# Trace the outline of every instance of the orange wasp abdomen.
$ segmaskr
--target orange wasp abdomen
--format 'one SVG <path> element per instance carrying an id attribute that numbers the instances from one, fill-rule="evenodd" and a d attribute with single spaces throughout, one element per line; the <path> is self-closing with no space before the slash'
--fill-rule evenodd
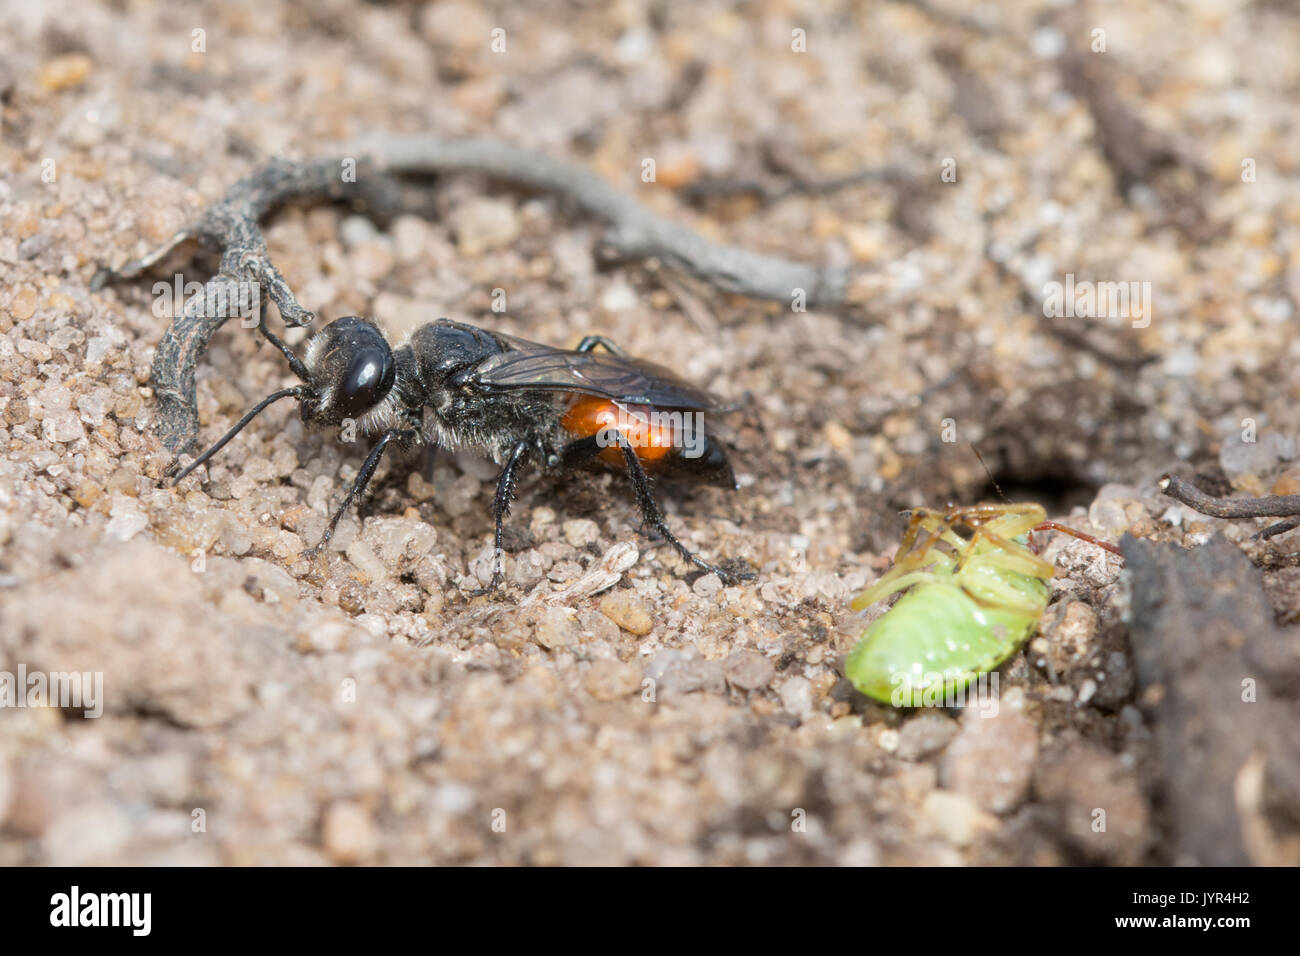
<path id="1" fill-rule="evenodd" d="M 561 418 L 562 426 L 577 438 L 597 437 L 605 444 L 598 456 L 605 463 L 616 466 L 624 464 L 623 453 L 618 441 L 620 434 L 644 465 L 651 466 L 664 462 L 676 446 L 676 437 L 672 419 L 648 405 L 624 405 L 605 398 L 589 396 L 579 396 Z"/>

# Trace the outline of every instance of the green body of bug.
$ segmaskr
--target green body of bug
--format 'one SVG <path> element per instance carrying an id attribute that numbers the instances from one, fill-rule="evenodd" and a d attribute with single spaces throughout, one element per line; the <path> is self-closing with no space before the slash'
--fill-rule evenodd
<path id="1" fill-rule="evenodd" d="M 914 511 L 893 568 L 852 603 L 858 611 L 894 593 L 906 591 L 889 611 L 872 623 L 846 660 L 845 674 L 861 693 L 896 706 L 919 706 L 948 700 L 979 675 L 994 669 L 1014 653 L 1035 630 L 1051 595 L 1047 584 L 1054 567 L 1030 551 L 1023 538 L 1046 518 L 1041 505 L 983 505 L 944 511 Z M 969 539 L 957 534 L 956 528 L 968 529 Z"/>

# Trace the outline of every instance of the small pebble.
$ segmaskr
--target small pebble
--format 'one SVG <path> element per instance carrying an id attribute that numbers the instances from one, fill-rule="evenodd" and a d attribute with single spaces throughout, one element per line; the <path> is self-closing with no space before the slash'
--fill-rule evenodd
<path id="1" fill-rule="evenodd" d="M 38 81 L 45 89 L 56 92 L 74 88 L 83 84 L 93 68 L 93 62 L 85 53 L 71 53 L 56 57 L 42 64 L 38 73 Z"/>
<path id="2" fill-rule="evenodd" d="M 628 590 L 615 590 L 601 598 L 598 607 L 601 612 L 621 628 L 637 636 L 643 636 L 649 634 L 653 628 L 653 619 L 644 601 L 636 596 L 635 592 Z"/>
<path id="3" fill-rule="evenodd" d="M 335 802 L 326 809 L 322 822 L 321 840 L 325 852 L 333 862 L 343 865 L 354 865 L 368 861 L 374 854 L 379 842 L 379 835 L 371 814 L 355 802 Z"/>
<path id="4" fill-rule="evenodd" d="M 589 544 L 594 543 L 599 540 L 599 528 L 594 521 L 587 519 L 573 519 L 563 523 L 562 528 L 565 538 L 574 548 L 582 548 Z"/>
<path id="5" fill-rule="evenodd" d="M 534 641 L 540 646 L 548 650 L 554 650 L 567 647 L 576 642 L 577 630 L 573 612 L 569 609 L 558 607 L 547 607 L 542 612 L 534 628 Z"/>
<path id="6" fill-rule="evenodd" d="M 922 712 L 908 720 L 900 727 L 897 753 L 902 760 L 919 761 L 944 749 L 958 733 L 958 723 L 945 714 L 936 712 Z"/>
<path id="7" fill-rule="evenodd" d="M 931 831 L 945 841 L 959 848 L 969 846 L 980 834 L 995 831 L 999 823 L 996 817 L 984 811 L 968 796 L 943 790 L 933 790 L 925 796 L 922 806 L 922 815 Z"/>
<path id="8" fill-rule="evenodd" d="M 42 433 L 47 441 L 64 443 L 76 441 L 85 437 L 85 430 L 77 413 L 71 410 L 63 410 L 53 415 L 47 416 L 42 423 Z"/>
<path id="9" fill-rule="evenodd" d="M 1038 730 L 1033 721 L 1004 697 L 995 716 L 981 716 L 985 712 L 973 707 L 964 711 L 959 732 L 946 749 L 940 769 L 940 780 L 944 788 L 969 797 L 981 808 L 999 814 L 1010 812 L 1022 802 L 1029 788 L 1038 751 Z"/>
<path id="10" fill-rule="evenodd" d="M 637 668 L 613 659 L 605 659 L 594 662 L 585 675 L 584 685 L 590 695 L 599 701 L 611 701 L 624 697 L 639 689 L 641 684 L 641 673 Z"/>
<path id="11" fill-rule="evenodd" d="M 696 579 L 692 586 L 693 592 L 700 597 L 711 598 L 718 594 L 722 589 L 722 582 L 716 573 L 710 572 Z"/>
<path id="12" fill-rule="evenodd" d="M 12 294 L 8 309 L 11 316 L 18 321 L 24 321 L 32 317 L 37 307 L 38 297 L 36 290 L 30 286 L 24 285 L 18 287 Z"/>
<path id="13" fill-rule="evenodd" d="M 502 200 L 483 197 L 475 197 L 464 202 L 455 208 L 450 215 L 450 224 L 455 236 L 460 254 L 468 258 L 478 257 L 485 251 L 506 246 L 519 236 L 520 225 L 514 204 Z"/>
<path id="14" fill-rule="evenodd" d="M 803 677 L 793 677 L 788 679 L 780 686 L 779 695 L 783 708 L 788 712 L 796 716 L 803 717 L 809 714 L 813 709 L 813 695 L 811 682 Z"/>
<path id="15" fill-rule="evenodd" d="M 746 650 L 735 651 L 724 663 L 723 671 L 728 683 L 742 691 L 758 690 L 768 686 L 775 674 L 775 667 L 771 660 L 762 654 Z"/>

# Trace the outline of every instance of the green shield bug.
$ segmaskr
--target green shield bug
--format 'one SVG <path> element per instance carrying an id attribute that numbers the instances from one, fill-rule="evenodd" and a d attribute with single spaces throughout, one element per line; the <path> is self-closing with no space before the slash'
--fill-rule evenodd
<path id="1" fill-rule="evenodd" d="M 1050 596 L 1049 580 L 1055 569 L 1028 547 L 1028 535 L 1035 530 L 1060 530 L 1118 553 L 1118 548 L 1059 524 L 1045 521 L 1045 509 L 1032 504 L 992 504 L 913 511 L 893 568 L 851 602 L 859 611 L 897 592 L 905 592 L 889 611 L 872 623 L 846 659 L 845 674 L 859 691 L 877 700 L 897 706 L 918 706 L 948 701 L 977 677 L 1004 663 L 1036 629 Z"/>

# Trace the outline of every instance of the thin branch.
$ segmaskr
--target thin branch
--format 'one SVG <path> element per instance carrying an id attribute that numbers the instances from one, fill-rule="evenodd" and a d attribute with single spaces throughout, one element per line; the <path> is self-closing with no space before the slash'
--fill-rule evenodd
<path id="1" fill-rule="evenodd" d="M 860 169 L 850 174 L 819 179 L 807 178 L 801 175 L 792 175 L 779 183 L 770 183 L 757 179 L 744 179 L 721 176 L 702 178 L 681 188 L 678 192 L 683 199 L 697 205 L 713 198 L 730 198 L 736 196 L 753 196 L 762 204 L 772 204 L 791 196 L 826 195 L 855 186 L 870 183 L 897 185 L 907 182 L 910 177 L 906 172 L 892 167 Z"/>
<path id="2" fill-rule="evenodd" d="M 476 172 L 514 184 L 565 197 L 584 212 L 609 226 L 603 242 L 623 259 L 658 258 L 672 268 L 694 275 L 720 290 L 761 299 L 790 302 L 796 290 L 803 290 L 809 305 L 839 305 L 845 301 L 850 275 L 849 268 L 814 266 L 756 253 L 708 240 L 690 228 L 659 215 L 581 166 L 498 141 L 478 139 L 447 139 L 424 135 L 382 135 L 344 150 L 342 154 L 369 157 L 381 171 L 397 174 L 456 172 Z"/>
<path id="3" fill-rule="evenodd" d="M 385 135 L 336 150 L 335 158 L 301 161 L 273 160 L 233 185 L 225 197 L 209 206 L 194 224 L 177 234 L 163 248 L 114 270 L 102 269 L 92 278 L 91 289 L 142 275 L 184 240 L 194 239 L 222 255 L 219 273 L 206 284 L 203 294 L 190 299 L 164 335 L 154 358 L 153 382 L 159 405 L 158 432 L 165 445 L 178 455 L 190 449 L 198 432 L 194 373 L 197 362 L 212 335 L 231 317 L 228 310 L 209 310 L 205 303 L 241 301 L 235 294 L 250 287 L 275 302 L 287 326 L 306 326 L 315 314 L 301 307 L 269 256 L 259 222 L 279 206 L 292 201 L 348 200 L 377 218 L 401 211 L 395 176 L 468 171 L 564 197 L 587 214 L 610 226 L 603 239 L 607 250 L 624 259 L 656 258 L 723 291 L 789 303 L 801 289 L 808 304 L 830 306 L 845 304 L 851 270 L 798 263 L 714 242 L 685 226 L 658 215 L 587 170 L 570 163 L 493 140 L 449 139 L 425 135 Z"/>
<path id="4" fill-rule="evenodd" d="M 1227 519 L 1271 517 L 1295 518 L 1300 515 L 1300 495 L 1286 495 L 1239 499 L 1223 499 L 1206 494 L 1191 484 L 1175 476 L 1167 475 L 1160 479 L 1158 486 L 1164 494 L 1206 515 Z M 1259 532 L 1255 537 L 1261 539 L 1267 539 L 1300 526 L 1300 520 L 1290 520 L 1273 524 Z"/>

